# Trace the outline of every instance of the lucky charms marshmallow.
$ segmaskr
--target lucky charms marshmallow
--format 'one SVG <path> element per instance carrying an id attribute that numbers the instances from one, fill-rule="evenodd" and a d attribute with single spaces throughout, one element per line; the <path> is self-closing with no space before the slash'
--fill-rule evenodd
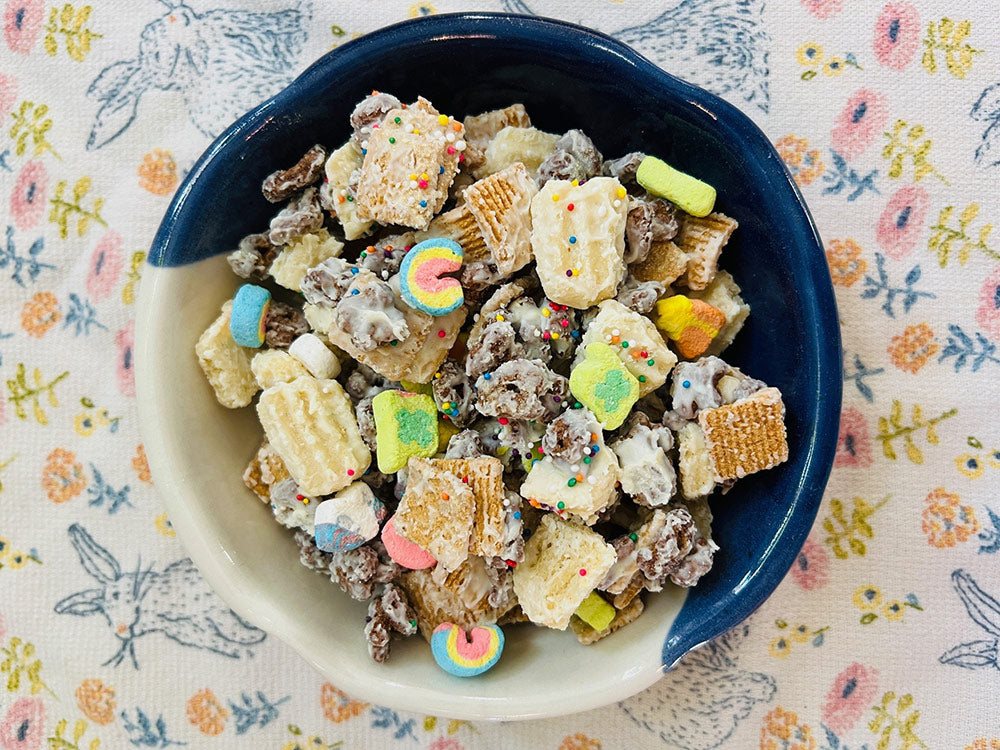
<path id="1" fill-rule="evenodd" d="M 693 587 L 712 567 L 716 549 L 707 498 L 715 489 L 787 461 L 789 450 L 781 392 L 720 359 L 751 311 L 736 279 L 717 265 L 738 224 L 710 183 L 638 150 L 607 160 L 582 129 L 551 133 L 536 128 L 522 104 L 466 116 L 441 111 L 423 97 L 409 103 L 377 90 L 356 105 L 335 149 L 316 143 L 292 166 L 276 164 L 261 189 L 277 211 L 267 226 L 242 239 L 226 260 L 245 282 L 198 339 L 195 354 L 222 408 L 256 407 L 264 438 L 243 476 L 248 489 L 294 537 L 304 566 L 324 574 L 350 597 L 368 602 L 367 617 L 358 622 L 373 660 L 385 661 L 395 639 L 421 633 L 436 664 L 456 680 L 482 674 L 503 658 L 506 628 L 569 629 L 584 646 L 610 636 L 643 614 L 647 598 L 668 587 Z"/>

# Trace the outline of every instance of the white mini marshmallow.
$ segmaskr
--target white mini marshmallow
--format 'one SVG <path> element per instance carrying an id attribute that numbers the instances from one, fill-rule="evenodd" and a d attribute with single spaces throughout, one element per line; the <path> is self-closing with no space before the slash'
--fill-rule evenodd
<path id="1" fill-rule="evenodd" d="M 319 337 L 312 333 L 306 333 L 297 337 L 289 347 L 288 352 L 303 364 L 312 375 L 318 379 L 333 379 L 340 373 L 340 363 L 336 356 L 330 349 Z"/>
<path id="2" fill-rule="evenodd" d="M 378 535 L 381 522 L 386 518 L 386 509 L 383 503 L 375 497 L 369 486 L 358 480 L 317 506 L 315 513 L 315 538 L 317 546 L 322 550 L 329 552 L 337 552 L 353 549 Z"/>

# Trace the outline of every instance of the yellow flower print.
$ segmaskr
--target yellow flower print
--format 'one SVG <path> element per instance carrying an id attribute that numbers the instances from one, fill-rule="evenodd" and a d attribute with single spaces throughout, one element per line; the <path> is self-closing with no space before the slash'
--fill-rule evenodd
<path id="1" fill-rule="evenodd" d="M 809 639 L 812 634 L 810 628 L 806 625 L 802 624 L 798 624 L 792 627 L 791 636 L 793 640 L 799 643 L 803 643 L 809 640 Z"/>
<path id="2" fill-rule="evenodd" d="M 436 14 L 437 10 L 433 4 L 426 2 L 418 2 L 410 6 L 409 11 L 409 17 L 414 18 Z"/>
<path id="3" fill-rule="evenodd" d="M 869 584 L 857 588 L 852 597 L 853 604 L 863 611 L 871 611 L 875 610 L 882 604 L 883 598 L 882 592 L 877 588 Z"/>
<path id="4" fill-rule="evenodd" d="M 791 652 L 792 644 L 790 639 L 784 636 L 779 636 L 770 642 L 768 649 L 770 656 L 777 658 L 786 658 Z"/>
<path id="5" fill-rule="evenodd" d="M 799 47 L 796 53 L 796 58 L 800 65 L 808 67 L 816 67 L 824 57 L 822 46 L 811 42 L 807 42 Z"/>
<path id="6" fill-rule="evenodd" d="M 989 465 L 993 468 L 1000 469 L 1000 449 L 995 449 L 987 455 L 987 461 Z"/>
<path id="7" fill-rule="evenodd" d="M 0 536 L 0 564 L 10 555 L 11 550 L 9 540 L 4 537 Z"/>
<path id="8" fill-rule="evenodd" d="M 29 556 L 19 551 L 10 554 L 8 562 L 5 565 L 11 569 L 18 569 L 23 567 L 28 563 Z"/>
<path id="9" fill-rule="evenodd" d="M 966 453 L 959 456 L 955 459 L 956 466 L 959 472 L 971 479 L 977 479 L 984 473 L 985 469 L 984 465 L 977 456 Z"/>
<path id="10" fill-rule="evenodd" d="M 157 531 L 165 537 L 172 538 L 176 536 L 176 533 L 165 512 L 158 515 L 154 521 Z"/>
<path id="11" fill-rule="evenodd" d="M 93 417 L 87 412 L 82 412 L 75 417 L 74 422 L 74 428 L 77 434 L 84 437 L 90 436 L 96 430 L 97 425 Z"/>
<path id="12" fill-rule="evenodd" d="M 843 73 L 846 63 L 844 59 L 839 57 L 833 57 L 826 61 L 823 66 L 823 73 L 827 76 L 832 77 L 841 75 Z"/>
<path id="13" fill-rule="evenodd" d="M 905 613 L 904 604 L 896 599 L 885 604 L 882 609 L 882 615 L 889 620 L 901 620 Z"/>

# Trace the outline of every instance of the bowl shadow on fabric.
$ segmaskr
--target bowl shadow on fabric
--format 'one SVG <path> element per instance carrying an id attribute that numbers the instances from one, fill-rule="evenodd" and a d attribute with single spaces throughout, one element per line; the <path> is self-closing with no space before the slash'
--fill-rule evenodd
<path id="1" fill-rule="evenodd" d="M 737 219 L 741 225 L 724 252 L 722 265 L 734 275 L 754 311 L 725 358 L 749 374 L 781 389 L 786 404 L 790 460 L 780 468 L 744 479 L 729 494 L 713 496 L 714 534 L 720 549 L 713 569 L 689 595 L 670 628 L 683 598 L 679 592 L 650 595 L 651 610 L 625 630 L 584 652 L 571 635 L 515 628 L 499 667 L 484 677 L 462 683 L 433 675 L 433 663 L 414 671 L 403 665 L 409 660 L 429 661 L 418 639 L 397 646 L 384 672 L 388 690 L 359 696 L 403 707 L 454 716 L 515 718 L 576 711 L 623 698 L 650 684 L 689 649 L 742 621 L 772 592 L 789 568 L 813 522 L 833 457 L 841 395 L 839 331 L 832 290 L 818 237 L 792 181 L 762 133 L 734 108 L 709 94 L 670 77 L 606 37 L 552 22 L 474 15 L 461 18 L 435 17 L 424 35 L 406 33 L 406 24 L 358 40 L 320 60 L 279 96 L 242 120 L 215 143 L 180 191 L 155 242 L 151 260 L 156 265 L 184 264 L 234 248 L 240 237 L 265 227 L 276 208 L 261 197 L 259 183 L 272 170 L 293 163 L 314 142 L 337 148 L 347 137 L 350 110 L 373 89 L 388 91 L 408 102 L 423 94 L 440 110 L 459 117 L 522 101 L 536 127 L 553 132 L 582 128 L 608 159 L 636 149 L 652 153 L 717 187 L 717 209 Z M 314 612 L 297 628 L 294 615 L 254 605 L 255 594 L 279 587 L 311 600 L 328 596 L 324 617 L 335 616 L 354 631 L 330 638 L 330 650 L 353 649 L 355 654 L 341 662 L 343 683 L 363 686 L 372 676 L 354 662 L 367 657 L 362 634 L 364 608 L 303 568 L 282 586 L 287 570 L 264 570 L 254 558 L 254 534 L 275 545 L 297 565 L 294 544 L 267 519 L 267 509 L 248 496 L 237 501 L 251 506 L 237 525 L 214 518 L 204 534 L 218 534 L 212 544 L 234 567 L 228 573 L 192 548 L 192 556 L 233 605 L 304 652 L 320 643 L 305 631 L 317 624 Z M 580 693 L 561 709 L 556 701 L 513 709 L 495 689 L 534 679 L 533 659 L 553 660 L 552 648 L 581 664 L 560 670 L 562 680 L 591 671 L 589 666 L 612 664 L 618 651 L 627 662 L 638 652 L 632 638 L 650 642 L 643 663 L 619 664 L 606 687 L 580 686 Z M 260 433 L 250 414 L 230 415 L 212 403 L 204 383 L 195 401 L 212 411 L 212 421 L 229 420 L 224 439 L 233 455 L 227 492 L 239 494 L 237 475 L 255 450 Z M 221 257 L 198 264 L 216 264 L 204 277 L 208 291 L 184 290 L 188 314 L 201 319 L 177 338 L 179 347 L 191 345 L 238 280 L 223 278 Z M 437 698 L 408 694 L 414 678 L 425 681 Z M 192 460 L 192 452 L 176 448 L 154 463 Z M 325 672 L 338 660 L 312 653 L 307 656 Z M 375 62 L 345 70 L 337 55 Z M 166 385 L 154 397 L 168 398 Z"/>

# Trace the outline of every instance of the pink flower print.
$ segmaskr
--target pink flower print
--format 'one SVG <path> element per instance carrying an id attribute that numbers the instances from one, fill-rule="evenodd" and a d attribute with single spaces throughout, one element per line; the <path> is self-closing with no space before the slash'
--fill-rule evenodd
<path id="1" fill-rule="evenodd" d="M 800 0 L 801 3 L 811 14 L 820 19 L 827 19 L 833 17 L 842 10 L 842 0 Z"/>
<path id="2" fill-rule="evenodd" d="M 126 397 L 135 397 L 134 366 L 134 321 L 129 321 L 127 325 L 116 333 L 115 340 L 118 347 L 117 374 L 120 392 Z"/>
<path id="3" fill-rule="evenodd" d="M 45 6 L 43 0 L 7 0 L 4 15 L 4 33 L 8 47 L 13 52 L 28 55 L 36 40 L 42 25 Z"/>
<path id="4" fill-rule="evenodd" d="M 888 257 L 898 260 L 906 256 L 914 250 L 924 228 L 924 224 L 930 201 L 929 195 L 924 188 L 916 186 L 907 186 L 896 191 L 890 198 L 878 221 L 876 228 L 876 238 L 880 247 Z"/>
<path id="5" fill-rule="evenodd" d="M 854 662 L 838 675 L 830 689 L 823 704 L 821 714 L 823 723 L 836 734 L 841 736 L 850 730 L 870 707 L 878 688 L 878 672 L 874 669 Z"/>
<path id="6" fill-rule="evenodd" d="M 888 118 L 888 110 L 886 97 L 879 93 L 866 89 L 861 89 L 853 93 L 838 116 L 831 134 L 831 146 L 847 160 L 854 159 L 866 150 L 877 136 L 884 131 Z"/>
<path id="7" fill-rule="evenodd" d="M 17 99 L 18 84 L 16 79 L 11 76 L 0 73 L 0 122 L 5 121 L 7 117 L 11 112 Z"/>
<path id="8" fill-rule="evenodd" d="M 986 278 L 980 293 L 980 305 L 976 312 L 976 321 L 986 332 L 990 338 L 1000 340 L 1000 268 Z"/>
<path id="9" fill-rule="evenodd" d="M 428 746 L 427 750 L 464 750 L 463 745 L 457 740 L 453 738 L 449 738 L 441 737 L 434 741 Z"/>
<path id="10" fill-rule="evenodd" d="M 892 2 L 885 5 L 875 24 L 873 45 L 876 57 L 880 64 L 896 71 L 903 71 L 912 59 L 920 43 L 920 20 L 918 12 L 910 2 Z"/>
<path id="11" fill-rule="evenodd" d="M 843 409 L 841 416 L 839 434 L 834 464 L 835 467 L 863 468 L 870 466 L 872 462 L 871 444 L 868 425 L 864 416 L 858 409 L 852 408 Z"/>
<path id="12" fill-rule="evenodd" d="M 15 226 L 21 231 L 26 231 L 34 227 L 41 218 L 46 206 L 48 174 L 44 166 L 40 161 L 33 160 L 26 163 L 21 170 L 16 180 L 11 196 L 10 207 Z"/>
<path id="13" fill-rule="evenodd" d="M 815 541 L 810 537 L 805 542 L 790 570 L 790 575 L 793 581 L 804 590 L 814 590 L 824 587 L 828 581 L 829 560 L 826 551 L 823 546 Z"/>
<path id="14" fill-rule="evenodd" d="M 5 750 L 37 750 L 41 748 L 44 737 L 45 706 L 39 698 L 21 698 L 13 703 L 0 725 L 0 745 Z"/>
<path id="15" fill-rule="evenodd" d="M 114 287 L 123 268 L 124 262 L 121 236 L 113 230 L 105 233 L 95 247 L 90 264 L 90 269 L 86 283 L 86 287 L 89 294 L 95 301 L 99 302 L 107 298 Z"/>

